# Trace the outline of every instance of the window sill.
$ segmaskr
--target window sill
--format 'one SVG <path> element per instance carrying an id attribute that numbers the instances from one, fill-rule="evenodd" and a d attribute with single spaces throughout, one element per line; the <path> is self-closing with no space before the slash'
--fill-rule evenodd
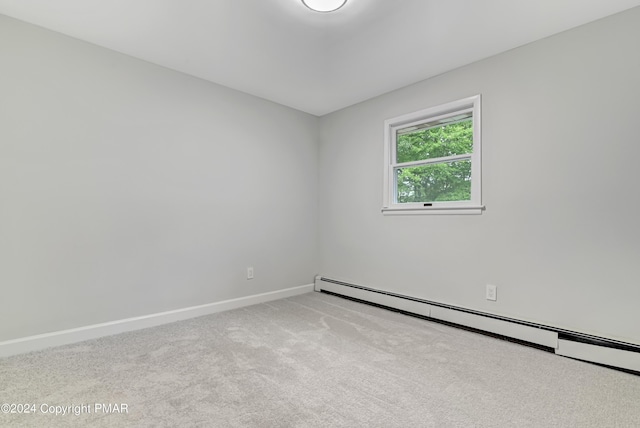
<path id="1" fill-rule="evenodd" d="M 383 215 L 480 215 L 485 210 L 485 206 L 481 205 L 482 206 L 460 206 L 454 207 L 450 206 L 446 207 L 389 207 L 382 208 Z"/>

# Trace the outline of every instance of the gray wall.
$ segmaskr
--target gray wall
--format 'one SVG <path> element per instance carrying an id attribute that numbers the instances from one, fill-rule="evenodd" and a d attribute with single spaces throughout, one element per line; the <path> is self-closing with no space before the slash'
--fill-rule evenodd
<path id="1" fill-rule="evenodd" d="M 640 343 L 637 267 L 640 259 L 640 232 L 636 220 L 640 206 L 636 163 L 640 153 L 635 124 L 640 116 L 640 56 L 636 54 L 640 31 L 640 9 L 635 9 L 379 97 L 320 119 L 299 112 L 0 16 L 0 293 L 0 341 L 223 300 L 310 283 L 316 271 L 325 276 L 428 299 Z M 382 129 L 384 119 L 476 94 L 483 94 L 483 198 L 488 210 L 481 216 L 383 216 L 380 212 L 382 201 Z M 498 284 L 498 302 L 484 300 L 485 283 Z M 254 281 L 244 280 L 247 265 L 257 268 Z"/>
<path id="2" fill-rule="evenodd" d="M 312 283 L 316 271 L 318 118 L 1 16 L 0 20 L 0 341 L 213 302 Z M 245 268 L 254 265 L 256 278 L 247 282 Z"/>
<path id="3" fill-rule="evenodd" d="M 321 118 L 320 177 L 320 271 L 323 276 L 408 295 L 595 334 L 640 343 L 640 283 L 639 170 L 640 66 L 640 7 L 396 91 Z M 383 121 L 388 118 L 480 93 L 483 97 L 483 199 L 487 211 L 479 216 L 382 216 Z M 484 300 L 485 284 L 498 285 L 498 302 Z M 410 58 L 396 60 L 398 66 L 410 66 Z"/>

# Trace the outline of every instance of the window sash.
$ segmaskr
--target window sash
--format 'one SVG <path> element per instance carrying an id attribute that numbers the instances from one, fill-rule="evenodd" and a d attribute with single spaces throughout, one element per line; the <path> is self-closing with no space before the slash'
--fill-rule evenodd
<path id="1" fill-rule="evenodd" d="M 481 202 L 481 183 L 482 179 L 481 150 L 481 118 L 480 95 L 476 95 L 471 97 L 386 120 L 385 125 L 385 169 L 383 207 L 382 211 L 386 214 L 445 214 L 449 213 L 458 214 L 480 214 L 484 208 Z M 397 198 L 398 187 L 396 177 L 398 168 L 404 168 L 449 162 L 454 161 L 471 161 L 471 195 L 470 200 L 453 201 L 416 202 L 398 203 Z M 433 127 L 445 125 L 447 120 L 453 118 L 448 123 L 472 119 L 473 143 L 471 153 L 399 163 L 397 161 L 397 143 L 398 131 L 412 132 L 416 130 L 428 129 L 429 125 Z"/>
<path id="2" fill-rule="evenodd" d="M 414 132 L 427 130 L 438 127 L 457 123 L 468 120 L 473 118 L 473 109 L 466 109 L 443 115 L 432 118 L 427 122 L 420 120 L 413 123 L 403 125 L 396 128 L 396 137 L 402 135 Z"/>
<path id="3" fill-rule="evenodd" d="M 473 113 L 473 108 L 467 108 L 436 116 L 424 118 L 410 122 L 391 127 L 392 148 L 391 158 L 391 162 L 394 166 L 398 164 L 397 159 L 398 152 L 397 141 L 399 136 L 418 131 L 423 131 L 435 128 L 457 123 L 471 119 L 473 132 L 473 137 L 475 142 L 475 124 Z M 471 154 L 476 143 L 472 145 L 472 151 L 467 154 Z M 432 159 L 438 159 L 436 158 L 426 158 L 423 160 Z"/>
<path id="4" fill-rule="evenodd" d="M 418 166 L 441 163 L 449 163 L 454 161 L 465 160 L 472 160 L 472 152 L 467 154 L 455 155 L 444 157 L 434 158 L 430 158 L 422 160 L 409 162 L 391 164 L 391 166 L 394 170 L 398 168 L 402 168 Z"/>
<path id="5" fill-rule="evenodd" d="M 457 159 L 434 162 L 424 162 L 418 163 L 412 162 L 411 165 L 403 164 L 399 164 L 392 168 L 393 180 L 393 196 L 392 200 L 394 205 L 405 207 L 410 206 L 431 206 L 435 207 L 439 205 L 468 205 L 473 199 L 473 161 L 471 155 L 462 155 L 454 157 Z M 449 201 L 436 201 L 426 200 L 418 202 L 399 202 L 398 199 L 399 188 L 398 177 L 398 171 L 402 169 L 427 165 L 446 164 L 456 161 L 469 161 L 472 169 L 470 179 L 471 193 L 469 199 Z M 439 158 L 442 159 L 449 159 L 447 158 Z"/>

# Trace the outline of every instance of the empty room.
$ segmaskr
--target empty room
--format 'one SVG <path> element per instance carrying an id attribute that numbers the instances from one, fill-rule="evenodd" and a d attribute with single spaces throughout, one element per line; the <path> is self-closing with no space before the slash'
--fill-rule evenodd
<path id="1" fill-rule="evenodd" d="M 0 0 L 0 427 L 640 427 L 640 182 L 634 161 L 640 160 L 640 0 L 539 0 L 531 2 L 499 0 Z"/>

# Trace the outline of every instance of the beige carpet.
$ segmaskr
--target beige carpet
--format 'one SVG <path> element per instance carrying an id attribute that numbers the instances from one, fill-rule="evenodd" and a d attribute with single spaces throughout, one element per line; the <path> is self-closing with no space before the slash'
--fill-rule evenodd
<path id="1" fill-rule="evenodd" d="M 0 414 L 0 426 L 64 427 L 68 426 L 143 427 L 572 427 L 640 427 L 640 377 L 568 359 L 534 349 L 323 294 L 310 294 L 144 330 L 0 360 L 0 403 L 36 404 L 36 414 Z M 126 413 L 121 405 L 118 413 L 96 412 L 95 403 L 126 404 Z M 44 404 L 47 411 L 55 411 L 55 406 L 73 413 L 58 416 L 41 412 Z"/>

